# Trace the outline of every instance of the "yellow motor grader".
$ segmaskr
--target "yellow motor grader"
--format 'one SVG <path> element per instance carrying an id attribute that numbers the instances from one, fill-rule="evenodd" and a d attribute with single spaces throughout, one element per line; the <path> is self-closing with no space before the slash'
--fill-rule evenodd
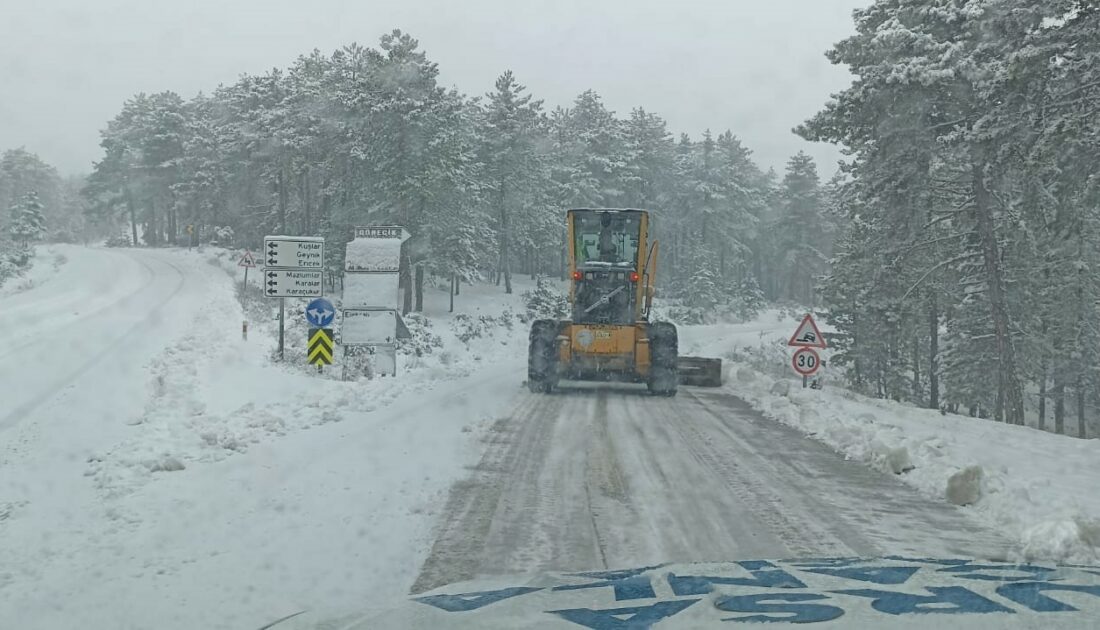
<path id="1" fill-rule="evenodd" d="M 528 385 L 532 392 L 552 392 L 561 380 L 619 381 L 645 383 L 652 394 L 674 397 L 679 383 L 716 386 L 721 384 L 721 360 L 679 357 L 676 326 L 668 322 L 650 322 L 658 244 L 649 240 L 649 214 L 642 209 L 574 209 L 567 212 L 571 316 L 569 320 L 537 320 L 533 322 L 529 338 Z"/>

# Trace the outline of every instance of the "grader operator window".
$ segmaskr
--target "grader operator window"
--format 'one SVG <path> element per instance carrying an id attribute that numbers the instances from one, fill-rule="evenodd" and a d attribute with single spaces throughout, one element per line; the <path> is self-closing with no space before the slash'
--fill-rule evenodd
<path id="1" fill-rule="evenodd" d="M 586 323 L 617 324 L 631 324 L 636 318 L 636 284 L 638 280 L 637 263 L 641 224 L 640 216 L 634 213 L 574 211 L 574 246 L 577 270 L 574 307 L 574 321 Z"/>
<path id="2" fill-rule="evenodd" d="M 574 221 L 575 249 L 578 267 L 590 262 L 610 263 L 617 266 L 635 268 L 640 230 L 640 217 L 635 214 L 621 214 L 610 212 L 574 212 Z"/>

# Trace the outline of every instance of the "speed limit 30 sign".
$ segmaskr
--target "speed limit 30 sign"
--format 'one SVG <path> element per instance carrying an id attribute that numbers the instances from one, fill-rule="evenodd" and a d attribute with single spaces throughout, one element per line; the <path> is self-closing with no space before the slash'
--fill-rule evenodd
<path id="1" fill-rule="evenodd" d="M 815 348 L 803 347 L 794 353 L 792 360 L 792 366 L 796 373 L 802 376 L 813 376 L 820 368 L 820 358 Z"/>

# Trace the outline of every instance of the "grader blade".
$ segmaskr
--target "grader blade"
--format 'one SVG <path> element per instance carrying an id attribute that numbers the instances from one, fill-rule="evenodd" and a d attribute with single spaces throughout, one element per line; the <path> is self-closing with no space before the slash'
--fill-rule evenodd
<path id="1" fill-rule="evenodd" d="M 682 385 L 705 387 L 720 387 L 722 383 L 722 359 L 713 358 L 679 356 L 677 363 L 679 381 Z"/>

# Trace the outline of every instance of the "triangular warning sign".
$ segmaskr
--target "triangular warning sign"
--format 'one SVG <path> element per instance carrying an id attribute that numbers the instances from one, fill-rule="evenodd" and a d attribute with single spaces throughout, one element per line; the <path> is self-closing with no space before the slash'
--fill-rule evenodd
<path id="1" fill-rule="evenodd" d="M 257 267 L 253 256 L 250 251 L 246 250 L 240 259 L 238 265 L 242 267 L 247 267 L 252 268 Z"/>
<path id="2" fill-rule="evenodd" d="M 827 346 L 824 338 L 817 326 L 811 314 L 807 314 L 803 319 L 799 326 L 788 342 L 788 346 L 801 347 L 805 347 L 826 348 Z"/>

